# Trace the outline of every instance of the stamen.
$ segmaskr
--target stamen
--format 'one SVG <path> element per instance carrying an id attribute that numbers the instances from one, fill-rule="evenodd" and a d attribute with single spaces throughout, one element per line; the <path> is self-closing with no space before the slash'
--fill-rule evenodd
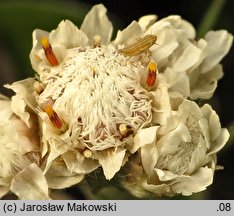
<path id="1" fill-rule="evenodd" d="M 152 86 L 155 84 L 156 80 L 157 64 L 157 63 L 152 60 L 151 60 L 148 66 L 148 74 L 147 81 L 147 85 L 151 87 Z"/>
<path id="2" fill-rule="evenodd" d="M 49 63 L 53 66 L 57 66 L 59 64 L 57 59 L 49 42 L 47 38 L 46 37 L 42 37 L 41 40 L 41 44 L 44 50 L 45 54 L 46 57 Z"/>
<path id="3" fill-rule="evenodd" d="M 83 154 L 86 158 L 90 158 L 93 154 L 91 150 L 87 149 L 86 148 L 83 152 Z"/>
<path id="4" fill-rule="evenodd" d="M 133 132 L 130 127 L 131 126 L 129 126 L 125 124 L 120 124 L 119 127 L 119 131 L 123 138 L 124 138 L 128 136 L 132 133 L 133 133 Z"/>
<path id="5" fill-rule="evenodd" d="M 99 47 L 100 47 L 101 43 L 101 36 L 99 35 L 95 35 L 93 38 L 93 46 L 94 48 Z"/>
<path id="6" fill-rule="evenodd" d="M 33 85 L 33 86 L 35 90 L 39 95 L 43 92 L 45 87 L 44 86 L 43 84 L 37 81 L 36 80 L 34 84 Z"/>
<path id="7" fill-rule="evenodd" d="M 50 119 L 54 127 L 58 128 L 59 129 L 61 128 L 63 124 L 62 121 L 57 114 L 50 104 L 46 104 L 44 107 L 44 111 L 46 112 Z"/>

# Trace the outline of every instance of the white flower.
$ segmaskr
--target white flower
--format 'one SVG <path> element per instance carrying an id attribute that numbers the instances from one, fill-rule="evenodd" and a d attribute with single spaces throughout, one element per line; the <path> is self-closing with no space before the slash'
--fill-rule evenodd
<path id="1" fill-rule="evenodd" d="M 191 24 L 177 16 L 171 16 L 156 22 L 156 16 L 152 15 L 143 17 L 138 21 L 133 21 L 126 29 L 117 32 L 116 38 L 111 41 L 113 27 L 106 15 L 106 9 L 100 4 L 93 7 L 86 17 L 80 29 L 68 20 L 62 21 L 56 30 L 49 32 L 37 29 L 33 33 L 33 47 L 30 54 L 30 58 L 33 68 L 36 72 L 37 79 L 28 79 L 7 87 L 13 89 L 16 93 L 11 103 L 20 103 L 19 108 L 14 108 L 14 112 L 27 124 L 30 116 L 24 112 L 27 106 L 38 115 L 41 136 L 42 170 L 48 183 L 48 187 L 55 189 L 64 188 L 80 182 L 84 176 L 101 166 L 106 179 L 111 179 L 127 162 L 130 155 L 134 154 L 140 161 L 130 160 L 130 166 L 134 171 L 130 173 L 131 177 L 130 181 L 125 182 L 125 187 L 130 188 L 136 184 L 141 192 L 150 191 L 158 195 L 169 195 L 180 193 L 187 195 L 205 189 L 212 181 L 215 165 L 215 155 L 228 139 L 228 132 L 224 129 L 220 129 L 220 124 L 217 116 L 207 104 L 201 109 L 193 102 L 187 99 L 207 98 L 211 97 L 222 74 L 222 67 L 218 64 L 231 47 L 232 37 L 227 31 L 208 32 L 204 39 L 195 40 L 195 31 Z M 190 183 L 198 176 L 202 180 L 196 184 Z"/>
<path id="2" fill-rule="evenodd" d="M 18 116 L 13 112 L 14 102 L 12 102 L 7 98 L 0 95 L 0 150 L 1 154 L 0 161 L 0 197 L 4 196 L 8 192 L 10 191 L 16 194 L 19 198 L 24 199 L 44 199 L 49 198 L 48 193 L 48 189 L 46 181 L 39 167 L 40 158 L 39 145 L 39 137 L 38 130 L 37 117 L 32 113 L 27 113 L 26 111 L 22 111 L 22 116 L 30 115 L 27 119 L 28 125 Z M 36 182 L 40 179 L 36 178 L 36 176 L 44 180 L 43 184 Z M 38 193 L 43 187 L 44 193 Z M 22 185 L 24 185 L 24 190 L 22 190 Z M 27 169 L 27 173 L 25 172 Z"/>
<path id="3" fill-rule="evenodd" d="M 196 103 L 185 99 L 179 106 L 178 109 L 171 112 L 171 116 L 163 127 L 151 127 L 144 129 L 137 133 L 134 139 L 136 145 L 141 147 L 139 152 L 140 162 L 133 161 L 130 166 L 130 170 L 123 184 L 127 189 L 135 195 L 141 197 L 147 196 L 149 192 L 160 196 L 167 195 L 169 196 L 177 194 L 188 195 L 205 190 L 212 182 L 216 164 L 216 153 L 222 148 L 229 138 L 229 134 L 226 128 L 221 128 L 219 118 L 215 111 L 207 104 L 200 108 Z"/>
<path id="4" fill-rule="evenodd" d="M 217 82 L 223 75 L 222 67 L 219 63 L 229 50 L 233 41 L 233 36 L 225 30 L 213 31 L 208 32 L 205 36 L 197 41 L 195 39 L 195 30 L 191 24 L 184 20 L 179 16 L 169 16 L 149 26 L 144 34 L 154 34 L 158 36 L 157 43 L 161 46 L 153 46 L 151 50 L 153 59 L 158 63 L 159 72 L 164 73 L 168 80 L 169 88 L 169 92 L 176 92 L 185 97 L 189 97 L 192 99 L 198 99 L 196 98 L 206 99 L 210 98 L 213 94 L 217 86 Z"/>
<path id="5" fill-rule="evenodd" d="M 64 162 L 69 172 L 73 172 L 81 175 L 89 173 L 101 165 L 107 179 L 111 179 L 124 163 L 127 155 L 127 150 L 131 148 L 132 134 L 150 123 L 151 119 L 151 100 L 147 90 L 140 85 L 140 73 L 145 70 L 147 73 L 147 65 L 139 60 L 132 60 L 122 55 L 115 46 L 110 44 L 110 38 L 112 31 L 112 26 L 105 14 L 106 10 L 102 5 L 96 5 L 86 17 L 80 31 L 69 21 L 63 21 L 59 24 L 58 28 L 50 33 L 45 32 L 41 30 L 35 30 L 33 34 L 33 48 L 30 55 L 32 64 L 39 76 L 40 85 L 44 87 L 42 93 L 38 94 L 36 99 L 38 106 L 41 110 L 39 114 L 41 121 L 43 149 L 43 156 L 48 153 L 47 170 L 52 162 L 57 158 Z M 53 47 L 53 54 L 57 60 L 50 60 L 50 57 L 46 56 L 44 50 L 46 45 Z M 56 121 L 50 119 L 44 109 L 50 109 L 56 116 Z"/>

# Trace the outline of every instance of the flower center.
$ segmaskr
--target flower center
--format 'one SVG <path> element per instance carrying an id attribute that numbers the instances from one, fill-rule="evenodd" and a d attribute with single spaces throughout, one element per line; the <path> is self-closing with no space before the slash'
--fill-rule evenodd
<path id="1" fill-rule="evenodd" d="M 53 108 L 68 128 L 69 134 L 75 144 L 85 146 L 93 150 L 100 150 L 124 144 L 123 140 L 136 131 L 145 126 L 151 121 L 151 101 L 146 91 L 140 84 L 140 77 L 139 72 L 143 70 L 148 71 L 140 60 L 134 60 L 119 53 L 112 45 L 94 48 L 86 47 L 80 47 L 67 50 L 66 56 L 63 62 L 59 66 L 45 68 L 41 74 L 40 78 L 45 87 L 44 91 L 39 95 L 38 101 L 39 107 L 48 101 L 53 101 Z"/>

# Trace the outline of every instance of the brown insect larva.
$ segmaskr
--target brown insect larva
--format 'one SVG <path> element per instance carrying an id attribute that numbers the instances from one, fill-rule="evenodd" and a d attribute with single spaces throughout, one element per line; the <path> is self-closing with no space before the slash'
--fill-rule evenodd
<path id="1" fill-rule="evenodd" d="M 155 44 L 156 40 L 157 40 L 157 36 L 153 35 L 147 35 L 132 44 L 129 45 L 124 48 L 119 50 L 120 52 L 121 53 L 126 56 L 135 56 L 140 54 L 146 51 L 154 44 Z"/>

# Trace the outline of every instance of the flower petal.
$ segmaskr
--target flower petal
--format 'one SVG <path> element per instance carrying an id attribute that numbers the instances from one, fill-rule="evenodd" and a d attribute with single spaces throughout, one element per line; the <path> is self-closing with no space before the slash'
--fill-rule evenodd
<path id="1" fill-rule="evenodd" d="M 84 175 L 80 175 L 75 173 L 70 172 L 67 168 L 65 164 L 65 163 L 54 161 L 53 162 L 53 163 L 48 171 L 45 176 L 47 180 L 49 188 L 56 189 L 61 189 L 69 187 L 80 182 L 84 177 Z"/>
<path id="2" fill-rule="evenodd" d="M 212 183 L 213 179 L 213 173 L 212 169 L 211 169 L 206 166 L 207 167 L 202 167 L 198 170 L 191 176 L 184 176 L 186 175 L 178 176 L 176 179 L 171 185 L 172 190 L 176 193 L 181 194 L 185 196 L 189 196 L 193 193 L 199 192 L 205 190 L 207 186 L 208 186 Z"/>
<path id="3" fill-rule="evenodd" d="M 67 168 L 70 172 L 73 172 L 79 174 L 87 174 L 91 172 L 96 169 L 99 165 L 97 161 L 91 158 L 86 158 L 86 157 L 82 155 L 78 152 L 75 154 L 74 152 L 68 151 L 62 156 L 66 164 Z"/>
<path id="4" fill-rule="evenodd" d="M 143 16 L 138 20 L 138 23 L 140 26 L 142 30 L 142 31 L 146 31 L 147 28 L 151 25 L 157 20 L 157 16 L 153 14 L 149 15 Z"/>
<path id="5" fill-rule="evenodd" d="M 192 66 L 196 64 L 196 63 L 199 59 L 202 51 L 196 46 L 190 42 L 187 42 L 186 47 L 183 51 L 183 52 L 173 65 L 172 68 L 175 72 L 182 72 L 187 70 L 192 67 Z"/>
<path id="6" fill-rule="evenodd" d="M 215 67 L 222 59 L 228 52 L 231 47 L 233 40 L 233 36 L 225 30 L 221 30 L 217 31 L 209 31 L 205 36 L 205 37 L 206 42 L 207 40 L 209 52 L 208 50 L 208 55 L 203 62 L 201 66 L 201 73 L 205 73 L 209 71 Z"/>
<path id="7" fill-rule="evenodd" d="M 68 20 L 63 20 L 65 21 L 60 22 L 57 29 L 52 31 L 50 34 L 49 38 L 54 44 L 58 43 L 56 44 L 62 45 L 69 49 L 70 48 L 72 48 L 82 46 L 86 46 L 88 42 L 88 39 L 86 35 L 75 26 L 72 22 Z"/>
<path id="8" fill-rule="evenodd" d="M 154 167 L 157 161 L 159 154 L 158 156 L 158 151 L 156 145 L 156 134 L 159 127 L 160 126 L 152 126 L 154 127 L 145 128 L 141 130 L 136 134 L 134 138 L 134 142 L 136 146 L 141 146 L 141 156 L 142 164 L 146 173 L 150 176 L 152 174 L 153 170 Z"/>
<path id="9" fill-rule="evenodd" d="M 7 84 L 3 86 L 9 89 L 11 89 L 16 93 L 17 97 L 22 98 L 31 109 L 34 110 L 37 105 L 35 98 L 33 95 L 34 90 L 33 85 L 35 81 L 35 78 L 28 78 L 14 83 L 10 85 L 8 84 Z M 16 106 L 17 107 L 13 106 L 12 107 L 13 112 L 18 113 L 18 114 L 21 118 L 21 113 L 24 117 L 24 111 L 22 114 L 22 109 L 20 109 Z M 24 123 L 28 124 L 27 121 Z"/>
<path id="10" fill-rule="evenodd" d="M 134 42 L 134 40 L 135 40 L 141 37 L 142 31 L 142 30 L 139 24 L 135 21 L 133 21 L 128 27 L 121 31 L 118 31 L 117 34 L 115 41 L 114 39 L 114 44 L 118 45 L 119 44 L 126 44 Z"/>
<path id="11" fill-rule="evenodd" d="M 177 176 L 178 178 L 178 175 L 171 172 L 167 170 L 163 170 L 156 168 L 154 170 L 157 174 L 158 177 L 160 181 L 169 181 L 176 178 Z"/>
<path id="12" fill-rule="evenodd" d="M 50 199 L 48 191 L 48 187 L 47 182 L 45 178 L 41 169 L 35 164 L 32 164 L 20 172 L 13 178 L 12 183 L 10 188 L 12 192 L 16 194 L 20 199 L 27 200 L 41 200 Z"/>
<path id="13" fill-rule="evenodd" d="M 125 154 L 126 149 L 122 149 L 118 148 L 115 152 L 111 150 L 108 150 L 100 152 L 98 156 L 99 162 L 101 165 L 103 169 L 106 179 L 110 180 L 120 169 L 123 163 L 123 161 Z"/>
<path id="14" fill-rule="evenodd" d="M 112 25 L 107 16 L 106 15 L 106 8 L 101 4 L 97 4 L 99 5 L 95 5 L 86 16 L 81 26 L 81 30 L 86 34 L 91 42 L 92 42 L 95 35 L 100 35 L 101 37 L 101 41 L 103 44 L 107 44 L 110 41 L 113 29 Z"/>
<path id="15" fill-rule="evenodd" d="M 210 71 L 204 74 L 200 74 L 198 81 L 197 79 L 197 84 L 191 90 L 190 96 L 189 97 L 193 100 L 200 98 L 201 99 L 208 99 L 213 96 L 214 92 L 217 87 L 217 81 L 223 76 L 223 72 L 222 65 L 218 64 Z M 194 71 L 198 73 L 200 72 L 198 71 Z"/>
<path id="16" fill-rule="evenodd" d="M 215 141 L 215 142 L 212 143 L 211 149 L 208 154 L 209 155 L 216 153 L 221 150 L 228 140 L 230 136 L 230 135 L 227 129 L 226 128 L 222 128 L 219 135 Z"/>

